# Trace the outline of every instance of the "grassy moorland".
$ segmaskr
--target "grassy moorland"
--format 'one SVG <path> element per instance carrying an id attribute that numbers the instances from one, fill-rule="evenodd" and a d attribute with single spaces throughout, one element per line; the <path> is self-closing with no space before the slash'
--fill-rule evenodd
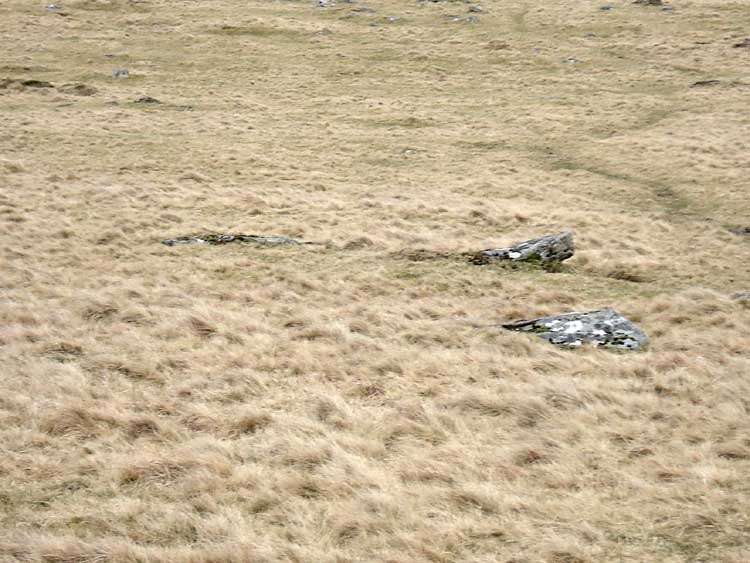
<path id="1" fill-rule="evenodd" d="M 750 13 L 744 0 L 673 0 L 670 10 L 623 1 L 584 0 L 441 2 L 362 0 L 319 9 L 309 0 L 68 0 L 56 10 L 34 0 L 3 0 L 0 14 L 0 561 L 16 563 L 486 563 L 746 563 L 750 558 L 750 306 L 738 293 L 750 291 L 749 47 L 734 47 L 750 35 Z M 489 326 L 503 321 L 608 306 L 616 308 L 648 331 L 653 345 L 643 353 L 558 349 L 536 338 Z M 575 232 L 578 253 L 555 274 L 537 268 L 469 265 L 462 253 L 565 230 Z M 163 246 L 161 238 L 209 232 L 285 235 L 323 244 L 309 247 Z M 114 69 L 128 69 L 129 78 L 112 78 Z M 162 103 L 134 103 L 146 95 Z"/>

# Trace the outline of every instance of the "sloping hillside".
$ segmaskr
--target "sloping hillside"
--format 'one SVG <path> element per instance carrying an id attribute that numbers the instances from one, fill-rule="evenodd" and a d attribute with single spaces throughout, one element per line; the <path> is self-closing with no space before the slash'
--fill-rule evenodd
<path id="1" fill-rule="evenodd" d="M 663 6 L 633 4 L 630 0 L 425 2 L 413 0 L 357 0 L 321 7 L 308 0 L 71 0 L 54 5 L 24 0 L 0 2 L 0 543 L 0 561 L 12 563 L 485 563 L 746 563 L 750 558 L 750 170 L 749 150 L 750 16 L 746 1 L 673 1 Z M 613 307 L 647 331 L 652 346 L 642 353 L 588 348 L 568 350 L 498 327 L 504 321 Z M 574 232 L 577 253 L 556 269 L 520 264 L 472 264 L 464 254 L 566 230 Z M 165 238 L 225 233 L 292 237 L 315 245 L 204 244 L 165 246 Z"/>

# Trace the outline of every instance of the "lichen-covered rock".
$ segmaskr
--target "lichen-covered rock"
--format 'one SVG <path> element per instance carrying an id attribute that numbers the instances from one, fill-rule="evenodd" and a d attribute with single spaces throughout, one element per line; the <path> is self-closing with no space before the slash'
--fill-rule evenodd
<path id="1" fill-rule="evenodd" d="M 533 333 L 550 343 L 566 347 L 578 347 L 585 343 L 589 343 L 602 347 L 627 350 L 634 350 L 644 348 L 650 343 L 647 335 L 638 327 L 613 309 L 605 309 L 588 312 L 572 312 L 557 316 L 545 317 L 532 320 L 524 320 L 503 324 L 502 327 L 513 331 Z"/>
<path id="2" fill-rule="evenodd" d="M 740 291 L 742 292 L 737 292 L 732 295 L 732 299 L 738 302 L 746 308 L 750 308 L 750 291 Z"/>
<path id="3" fill-rule="evenodd" d="M 171 246 L 186 244 L 208 244 L 217 245 L 226 244 L 234 242 L 248 242 L 265 245 L 291 245 L 312 244 L 285 237 L 275 236 L 268 237 L 252 235 L 236 234 L 207 234 L 209 235 L 179 237 L 175 238 L 165 239 L 161 241 L 164 245 Z"/>
<path id="4" fill-rule="evenodd" d="M 487 263 L 493 260 L 534 261 L 545 263 L 561 262 L 573 256 L 574 252 L 573 234 L 567 231 L 559 234 L 546 236 L 524 242 L 512 247 L 484 250 L 475 255 L 473 262 L 481 264 Z"/>

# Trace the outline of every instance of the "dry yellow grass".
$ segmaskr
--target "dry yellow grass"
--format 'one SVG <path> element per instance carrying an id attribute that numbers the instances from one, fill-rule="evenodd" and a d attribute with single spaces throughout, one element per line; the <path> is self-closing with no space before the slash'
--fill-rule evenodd
<path id="1" fill-rule="evenodd" d="M 599 1 L 484 1 L 477 25 L 450 22 L 445 15 L 468 16 L 466 3 L 371 0 L 319 10 L 312 2 L 216 0 L 68 0 L 58 12 L 26 0 L 4 0 L 0 5 L 0 78 L 50 81 L 56 88 L 0 89 L 0 359 L 0 561 L 35 563 L 468 562 L 543 563 L 662 562 L 746 563 L 750 558 L 750 308 L 734 293 L 750 290 L 748 115 L 750 49 L 732 47 L 750 32 L 750 16 L 745 1 L 673 1 L 673 12 L 617 0 L 604 12 Z M 647 353 L 619 354 L 593 349 L 562 351 L 534 338 L 485 326 L 496 322 L 612 305 L 643 326 L 653 341 Z M 468 264 L 459 254 L 562 230 L 574 230 L 579 252 L 559 273 Z M 310 248 L 164 247 L 159 239 L 208 231 L 287 235 L 326 244 Z M 77 83 L 97 88 L 92 96 L 58 86 Z M 134 104 L 144 94 L 160 99 L 161 105 Z M 117 67 L 131 71 L 127 80 L 110 77 Z M 718 85 L 690 88 L 693 82 L 713 79 Z"/>

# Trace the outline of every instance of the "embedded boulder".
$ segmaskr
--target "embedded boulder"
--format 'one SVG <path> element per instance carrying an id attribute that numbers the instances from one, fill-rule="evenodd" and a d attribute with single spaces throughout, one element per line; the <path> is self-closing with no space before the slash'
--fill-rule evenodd
<path id="1" fill-rule="evenodd" d="M 574 252 L 573 236 L 571 232 L 564 232 L 554 235 L 550 235 L 527 241 L 511 247 L 483 250 L 476 254 L 472 261 L 478 264 L 485 264 L 493 260 L 530 261 L 536 261 L 543 264 L 550 263 L 558 263 L 573 256 Z"/>
<path id="2" fill-rule="evenodd" d="M 248 242 L 265 245 L 290 245 L 313 244 L 285 237 L 277 236 L 262 236 L 238 234 L 209 234 L 207 235 L 178 237 L 160 241 L 167 246 L 172 246 L 186 244 L 204 244 L 219 245 L 237 242 Z"/>
<path id="3" fill-rule="evenodd" d="M 585 343 L 589 343 L 599 347 L 627 350 L 635 350 L 644 348 L 648 346 L 649 340 L 644 331 L 613 309 L 604 309 L 588 312 L 572 312 L 557 316 L 545 317 L 532 320 L 523 320 L 500 325 L 504 328 L 512 331 L 532 333 L 553 344 L 565 347 L 578 347 Z"/>

